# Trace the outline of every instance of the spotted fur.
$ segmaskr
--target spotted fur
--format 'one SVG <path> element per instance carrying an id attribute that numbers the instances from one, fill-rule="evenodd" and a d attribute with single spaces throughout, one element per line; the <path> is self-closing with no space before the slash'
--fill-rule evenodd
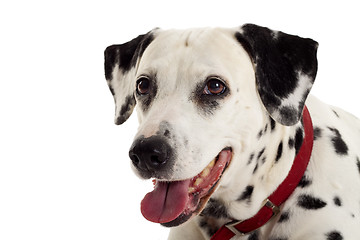
<path id="1" fill-rule="evenodd" d="M 318 44 L 313 40 L 250 24 L 246 24 L 239 28 L 225 29 L 154 30 L 123 44 L 109 46 L 105 52 L 105 76 L 116 105 L 115 124 L 122 124 L 127 120 L 136 105 L 140 126 L 134 140 L 133 149 L 140 142 L 149 141 L 167 151 L 166 162 L 157 169 L 143 169 L 137 159 L 133 159 L 133 169 L 141 178 L 155 178 L 165 181 L 175 181 L 194 178 L 225 148 L 232 149 L 232 160 L 220 179 L 216 189 L 201 212 L 195 216 L 190 216 L 181 222 L 171 224 L 170 240 L 196 239 L 207 240 L 223 225 L 230 222 L 250 218 L 258 212 L 264 201 L 284 180 L 304 140 L 304 128 L 301 116 L 305 103 L 311 113 L 314 129 L 314 147 L 308 168 L 292 195 L 281 207 L 281 212 L 267 224 L 250 234 L 233 238 L 239 240 L 301 240 L 306 239 L 335 240 L 360 238 L 360 120 L 341 109 L 327 105 L 309 94 L 317 73 L 316 53 Z M 226 87 L 222 95 L 204 95 L 204 88 L 211 77 L 221 79 Z M 145 75 L 149 80 L 149 95 L 138 94 L 136 90 L 137 79 Z"/>

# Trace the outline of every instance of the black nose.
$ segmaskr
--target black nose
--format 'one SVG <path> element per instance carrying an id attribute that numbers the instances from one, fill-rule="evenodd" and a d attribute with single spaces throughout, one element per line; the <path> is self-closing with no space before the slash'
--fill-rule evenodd
<path id="1" fill-rule="evenodd" d="M 136 168 L 142 172 L 147 175 L 155 175 L 152 174 L 162 170 L 166 167 L 170 157 L 171 153 L 171 149 L 169 145 L 166 141 L 161 138 L 157 136 L 153 136 L 149 138 L 141 138 L 135 141 L 131 148 L 129 152 L 129 156 L 133 163 Z"/>

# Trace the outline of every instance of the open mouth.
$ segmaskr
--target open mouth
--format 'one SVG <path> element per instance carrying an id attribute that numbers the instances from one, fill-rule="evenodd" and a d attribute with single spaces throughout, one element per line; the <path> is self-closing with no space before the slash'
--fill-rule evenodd
<path id="1" fill-rule="evenodd" d="M 171 227 L 179 225 L 201 212 L 205 206 L 211 195 L 215 190 L 222 175 L 232 158 L 232 152 L 231 148 L 224 148 L 208 166 L 199 174 L 192 178 L 179 181 L 171 181 L 171 182 L 155 180 L 155 187 L 153 191 L 148 193 L 141 202 L 141 211 L 144 217 L 148 220 L 156 223 L 160 223 L 167 227 Z"/>

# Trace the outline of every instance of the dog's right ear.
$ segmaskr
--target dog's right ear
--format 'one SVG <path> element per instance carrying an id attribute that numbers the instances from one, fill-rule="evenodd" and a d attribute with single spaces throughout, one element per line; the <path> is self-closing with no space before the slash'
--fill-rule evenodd
<path id="1" fill-rule="evenodd" d="M 318 46 L 317 42 L 311 39 L 288 34 L 252 24 L 244 24 L 235 35 L 236 38 L 248 53 L 253 62 L 258 93 L 267 111 L 274 120 L 286 126 L 290 126 L 296 124 L 301 118 L 307 97 L 314 83 L 317 71 L 317 60 L 316 55 Z"/>
<path id="2" fill-rule="evenodd" d="M 130 116 L 136 104 L 136 101 L 134 96 L 135 86 L 135 76 L 136 68 L 145 50 L 154 39 L 154 30 L 142 35 L 141 35 L 126 43 L 118 45 L 112 45 L 106 48 L 104 53 L 105 59 L 105 77 L 111 92 L 114 97 L 116 107 L 115 112 L 115 124 L 119 125 L 125 122 Z"/>

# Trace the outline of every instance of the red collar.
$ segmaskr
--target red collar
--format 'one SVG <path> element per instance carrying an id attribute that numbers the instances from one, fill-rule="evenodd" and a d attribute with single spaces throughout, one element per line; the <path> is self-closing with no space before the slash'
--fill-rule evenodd
<path id="1" fill-rule="evenodd" d="M 228 240 L 236 235 L 241 236 L 249 234 L 266 224 L 270 219 L 279 213 L 279 206 L 284 203 L 293 192 L 298 185 L 306 169 L 310 159 L 313 145 L 313 127 L 309 111 L 305 105 L 303 112 L 303 120 L 305 135 L 302 145 L 295 159 L 287 177 L 285 179 L 279 186 L 264 202 L 263 206 L 256 215 L 249 219 L 242 221 L 232 222 L 221 227 L 210 240 Z"/>

